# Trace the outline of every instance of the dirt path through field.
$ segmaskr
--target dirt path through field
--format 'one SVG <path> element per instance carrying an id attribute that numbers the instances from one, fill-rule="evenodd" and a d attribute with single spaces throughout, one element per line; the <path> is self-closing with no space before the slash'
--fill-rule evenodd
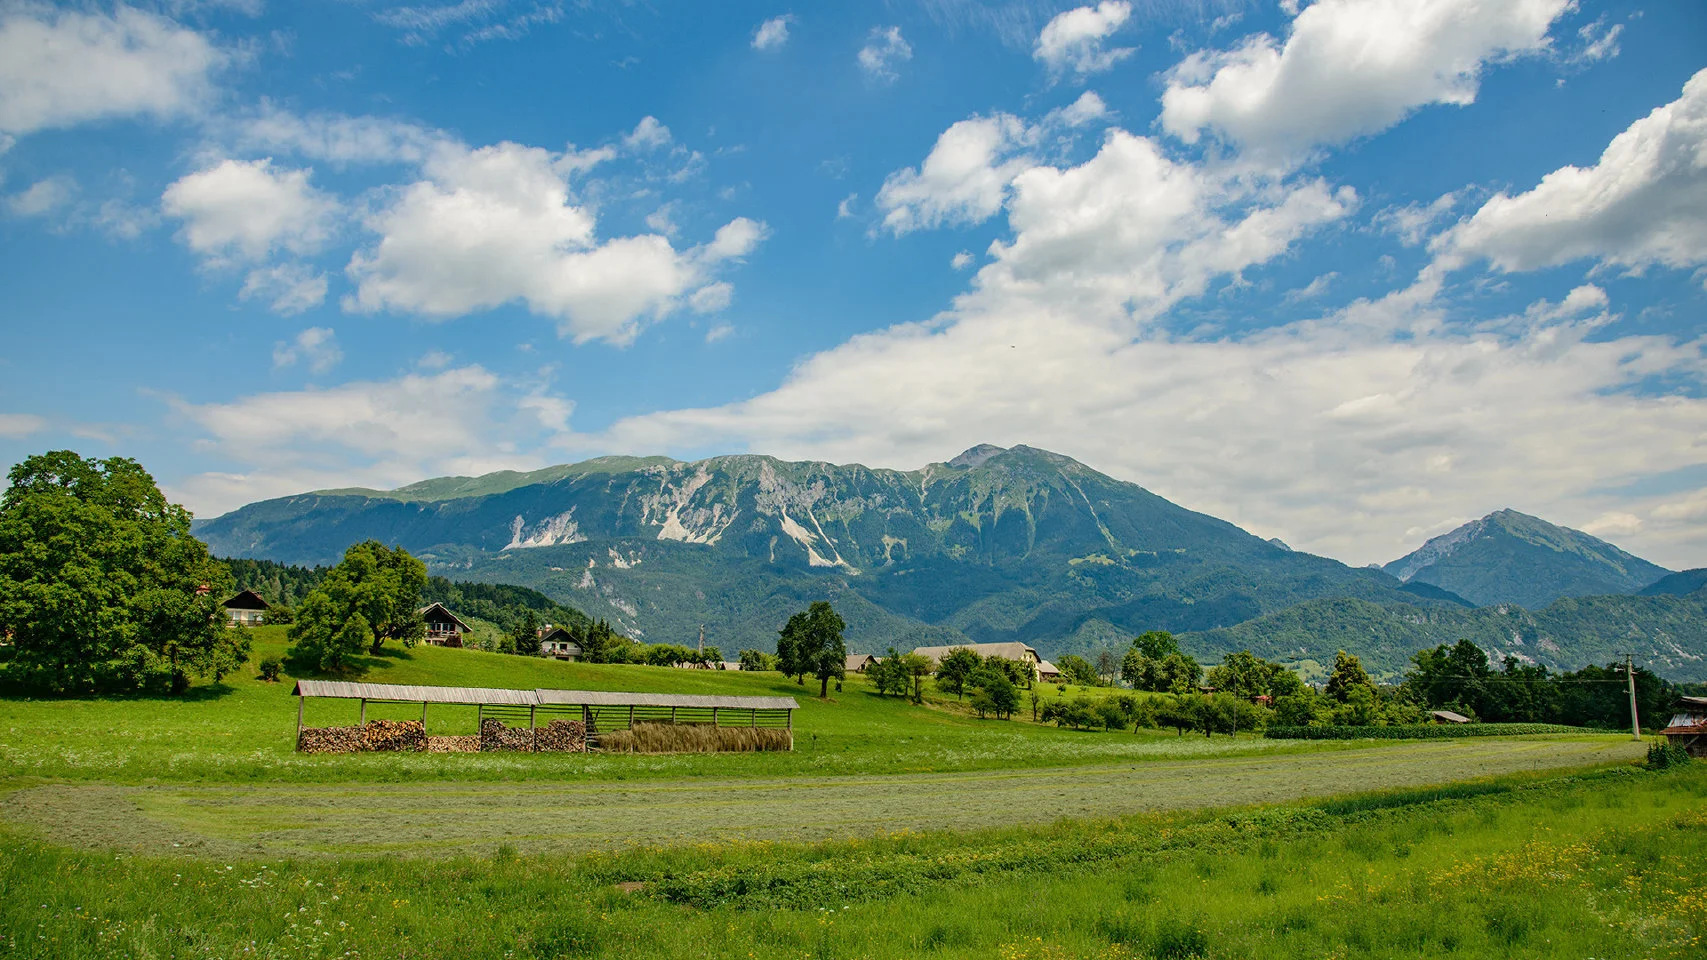
<path id="1" fill-rule="evenodd" d="M 71 845 L 232 856 L 389 854 L 419 856 L 490 852 L 503 842 L 526 851 L 576 851 L 737 840 L 815 840 L 902 830 L 968 829 L 1177 809 L 1271 802 L 1387 788 L 1430 785 L 1492 775 L 1629 761 L 1644 747 L 1615 737 L 1412 742 L 1328 753 L 969 773 L 728 781 L 303 785 L 41 786 L 18 791 L 0 801 L 0 817 Z"/>

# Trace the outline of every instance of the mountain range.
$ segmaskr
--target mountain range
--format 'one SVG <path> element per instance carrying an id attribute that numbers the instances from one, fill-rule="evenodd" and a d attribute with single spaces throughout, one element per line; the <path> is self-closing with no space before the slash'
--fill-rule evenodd
<path id="1" fill-rule="evenodd" d="M 1601 658 L 1606 643 L 1580 615 L 1540 619 L 1523 608 L 1611 583 L 1622 593 L 1649 585 L 1669 572 L 1580 533 L 1505 510 L 1436 540 L 1385 569 L 1357 568 L 1285 547 L 1043 449 L 981 445 L 946 461 L 909 472 L 739 454 L 686 463 L 662 457 L 608 457 L 531 472 L 433 479 L 394 490 L 327 490 L 255 503 L 196 526 L 219 555 L 303 564 L 334 563 L 350 543 L 371 537 L 406 547 L 439 573 L 460 579 L 525 585 L 613 622 L 638 639 L 679 642 L 697 638 L 699 627 L 726 651 L 769 646 L 787 615 L 814 599 L 831 599 L 849 623 L 850 648 L 864 650 L 973 641 L 1023 640 L 1047 656 L 1124 645 L 1145 629 L 1184 633 L 1187 647 L 1206 659 L 1243 646 L 1289 662 L 1329 662 L 1339 646 L 1361 653 L 1377 672 L 1397 672 L 1414 649 L 1473 633 L 1488 649 L 1566 668 Z M 1616 637 L 1647 644 L 1667 673 L 1693 677 L 1707 634 L 1690 596 L 1612 598 Z M 1491 613 L 1472 608 L 1489 598 L 1516 608 Z"/>

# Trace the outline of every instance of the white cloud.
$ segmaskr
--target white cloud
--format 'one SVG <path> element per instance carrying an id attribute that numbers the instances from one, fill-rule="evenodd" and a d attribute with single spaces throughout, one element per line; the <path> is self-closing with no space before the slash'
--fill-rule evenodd
<path id="1" fill-rule="evenodd" d="M 731 325 L 726 323 L 721 323 L 715 325 L 708 329 L 705 335 L 705 342 L 709 344 L 718 342 L 727 338 L 735 332 L 735 328 Z"/>
<path id="2" fill-rule="evenodd" d="M 1082 75 L 1105 71 L 1135 52 L 1132 48 L 1103 49 L 1103 42 L 1128 21 L 1132 7 L 1124 0 L 1105 0 L 1094 7 L 1084 6 L 1061 13 L 1049 21 L 1038 36 L 1033 55 L 1053 73 L 1059 74 L 1069 71 Z"/>
<path id="3" fill-rule="evenodd" d="M 1435 239 L 1431 245 L 1444 266 L 1458 266 L 1483 257 L 1502 271 L 1528 271 L 1589 259 L 1637 271 L 1656 265 L 1685 269 L 1707 263 L 1707 69 L 1687 81 L 1680 97 L 1631 124 L 1609 143 L 1596 165 L 1586 168 L 1566 166 L 1546 175 L 1533 189 L 1515 196 L 1500 193 L 1486 201 L 1476 213 Z"/>
<path id="4" fill-rule="evenodd" d="M 751 44 L 753 49 L 764 51 L 778 49 L 785 45 L 789 36 L 789 24 L 794 21 L 793 15 L 783 15 L 764 21 L 755 31 Z"/>
<path id="5" fill-rule="evenodd" d="M 0 413 L 0 438 L 16 440 L 26 438 L 47 428 L 47 421 L 42 417 L 30 414 Z"/>
<path id="6" fill-rule="evenodd" d="M 300 333 L 290 342 L 281 341 L 276 343 L 273 352 L 274 368 L 286 368 L 301 361 L 307 364 L 311 372 L 318 374 L 327 372 L 342 360 L 343 354 L 337 344 L 334 331 L 330 328 L 310 327 Z"/>
<path id="7" fill-rule="evenodd" d="M 642 118 L 633 131 L 624 138 L 624 143 L 630 150 L 639 152 L 652 150 L 669 145 L 672 141 L 672 135 L 669 129 L 654 117 L 649 115 Z"/>
<path id="8" fill-rule="evenodd" d="M 962 270 L 972 265 L 974 258 L 970 252 L 962 250 L 956 253 L 951 259 L 951 267 L 956 270 Z"/>
<path id="9" fill-rule="evenodd" d="M 429 351 L 418 359 L 417 364 L 420 368 L 433 370 L 442 369 L 450 365 L 454 359 L 452 355 L 440 350 L 435 349 Z"/>
<path id="10" fill-rule="evenodd" d="M 733 301 L 733 288 L 731 284 L 720 281 L 705 286 L 694 292 L 689 299 L 689 305 L 694 312 L 702 314 L 717 313 L 727 308 Z"/>
<path id="11" fill-rule="evenodd" d="M 912 58 L 912 48 L 904 39 L 898 26 L 872 28 L 867 41 L 858 53 L 856 62 L 868 78 L 875 81 L 889 83 L 898 78 L 897 67 Z"/>
<path id="12" fill-rule="evenodd" d="M 1621 51 L 1618 41 L 1623 29 L 1623 24 L 1606 25 L 1604 15 L 1591 23 L 1585 25 L 1578 30 L 1578 35 L 1584 44 L 1577 56 L 1579 60 L 1589 62 L 1615 58 Z"/>
<path id="13" fill-rule="evenodd" d="M 210 95 L 209 75 L 228 59 L 203 36 L 164 18 L 122 5 L 111 15 L 17 5 L 0 11 L 0 133 L 20 135 L 102 119 L 144 115 L 165 119 L 195 111 Z"/>
<path id="14" fill-rule="evenodd" d="M 305 158 L 339 163 L 423 163 L 434 150 L 454 146 L 456 140 L 443 132 L 404 121 L 370 116 L 352 116 L 325 112 L 300 116 L 264 100 L 257 111 L 235 122 L 232 138 L 241 151 L 286 152 Z"/>
<path id="15" fill-rule="evenodd" d="M 836 219 L 844 219 L 851 218 L 855 215 L 852 208 L 858 197 L 858 193 L 851 193 L 838 202 Z"/>
<path id="16" fill-rule="evenodd" d="M 678 205 L 676 201 L 671 201 L 661 206 L 646 217 L 644 222 L 648 229 L 666 236 L 674 236 L 680 230 L 673 221 L 673 216 Z"/>
<path id="17" fill-rule="evenodd" d="M 286 263 L 250 270 L 239 293 L 241 299 L 260 298 L 270 300 L 270 309 L 282 315 L 294 315 L 324 303 L 328 289 L 328 279 L 325 274 L 305 264 L 297 263 Z"/>
<path id="18" fill-rule="evenodd" d="M 1406 246 L 1415 246 L 1421 243 L 1437 222 L 1449 214 L 1460 200 L 1459 192 L 1448 192 L 1426 205 L 1413 203 L 1400 207 L 1389 208 L 1378 213 L 1373 220 L 1374 224 L 1384 232 L 1396 236 Z"/>
<path id="19" fill-rule="evenodd" d="M 24 190 L 6 198 L 6 206 L 13 215 L 24 217 L 44 216 L 68 205 L 74 200 L 78 191 L 75 179 L 68 175 L 60 174 L 40 180 Z"/>
<path id="20" fill-rule="evenodd" d="M 212 261 L 222 262 L 237 255 L 257 262 L 280 250 L 301 254 L 314 251 L 327 239 L 339 207 L 336 200 L 310 186 L 310 169 L 275 169 L 270 159 L 247 161 L 227 159 L 211 167 L 185 176 L 168 187 L 162 197 L 162 212 L 185 223 L 180 236 L 189 247 Z"/>
<path id="21" fill-rule="evenodd" d="M 1330 271 L 1314 278 L 1310 283 L 1303 287 L 1288 291 L 1283 298 L 1284 303 L 1297 303 L 1317 298 L 1325 294 L 1334 281 L 1339 276 L 1337 272 Z"/>
<path id="22" fill-rule="evenodd" d="M 1339 143 L 1387 129 L 1417 108 L 1429 104 L 1467 105 L 1476 98 L 1480 73 L 1485 63 L 1547 49 L 1551 24 L 1573 4 L 1567 0 L 1319 0 L 1299 12 L 1284 43 L 1259 34 L 1234 51 L 1193 53 L 1171 72 L 1163 99 L 1162 128 L 1190 144 L 1212 130 L 1253 156 L 1276 162 L 1295 160 L 1317 146 Z"/>
<path id="23" fill-rule="evenodd" d="M 238 470 L 199 474 L 174 485 L 169 492 L 202 515 L 211 515 L 254 500 L 317 488 L 357 485 L 391 487 L 428 477 L 449 474 L 475 475 L 499 469 L 530 469 L 542 464 L 536 456 L 516 453 L 518 443 L 538 436 L 539 424 L 557 413 L 536 389 L 518 395 L 496 376 L 476 365 L 427 374 L 409 374 L 390 381 L 354 381 L 330 388 L 258 394 L 223 403 L 195 404 L 174 400 L 173 410 L 202 435 L 198 449 L 236 465 Z"/>
<path id="24" fill-rule="evenodd" d="M 518 401 L 518 408 L 532 413 L 541 427 L 554 433 L 565 433 L 569 431 L 569 420 L 575 407 L 574 402 L 563 398 L 539 393 L 532 393 Z"/>
<path id="25" fill-rule="evenodd" d="M 1032 133 L 1020 119 L 1005 113 L 988 117 L 975 117 L 957 122 L 942 133 L 919 169 L 907 168 L 889 175 L 876 197 L 876 205 L 884 212 L 883 227 L 897 235 L 947 224 L 966 225 L 981 223 L 1000 211 L 1012 179 L 1035 163 L 1029 158 L 1015 153 L 1032 140 Z"/>
<path id="26" fill-rule="evenodd" d="M 508 142 L 478 149 L 436 152 L 423 168 L 424 179 L 401 189 L 390 203 L 374 210 L 365 221 L 379 241 L 353 257 L 347 271 L 358 290 L 344 302 L 348 310 L 409 312 L 428 318 L 449 318 L 520 301 L 533 312 L 557 319 L 560 333 L 579 342 L 600 339 L 619 345 L 630 343 L 645 323 L 676 311 L 684 295 L 704 284 L 718 263 L 748 255 L 764 235 L 763 225 L 740 217 L 723 226 L 707 246 L 681 251 L 657 234 L 598 240 L 592 210 L 576 203 L 569 190 L 567 156 Z"/>
<path id="27" fill-rule="evenodd" d="M 1110 117 L 1111 113 L 1102 98 L 1093 91 L 1086 91 L 1070 105 L 1050 111 L 1045 118 L 1043 126 L 1064 126 L 1070 128 L 1077 128 Z"/>

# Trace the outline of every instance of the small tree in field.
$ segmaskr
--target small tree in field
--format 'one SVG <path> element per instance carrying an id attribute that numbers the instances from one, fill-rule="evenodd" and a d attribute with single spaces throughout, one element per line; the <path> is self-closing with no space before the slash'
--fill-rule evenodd
<path id="1" fill-rule="evenodd" d="M 958 699 L 962 698 L 968 687 L 971 676 L 982 664 L 982 658 L 973 650 L 963 647 L 950 650 L 937 667 L 936 682 L 939 689 L 955 693 Z"/>
<path id="2" fill-rule="evenodd" d="M 842 633 L 847 624 L 826 601 L 814 601 L 807 611 L 794 614 L 779 633 L 778 654 L 784 672 L 797 677 L 803 684 L 805 675 L 812 675 L 821 682 L 820 698 L 827 697 L 829 680 L 843 678 L 845 674 L 846 648 Z"/>
<path id="3" fill-rule="evenodd" d="M 341 669 L 365 649 L 371 655 L 378 655 L 387 640 L 395 640 L 410 648 L 425 636 L 425 624 L 419 612 L 421 590 L 426 584 L 426 567 L 401 547 L 393 549 L 371 539 L 348 548 L 343 559 L 303 601 L 289 635 L 297 653 L 328 670 Z"/>

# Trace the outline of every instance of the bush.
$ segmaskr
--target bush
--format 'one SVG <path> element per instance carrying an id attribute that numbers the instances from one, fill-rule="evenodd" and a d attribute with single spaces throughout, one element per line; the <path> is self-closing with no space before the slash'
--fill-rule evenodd
<path id="1" fill-rule="evenodd" d="M 258 664 L 259 674 L 259 679 L 269 682 L 276 682 L 281 678 L 282 670 L 282 663 L 279 657 L 269 656 L 262 659 Z"/>
<path id="2" fill-rule="evenodd" d="M 1427 725 L 1357 726 L 1339 725 L 1317 726 L 1269 726 L 1264 735 L 1271 739 L 1320 740 L 1361 739 L 1441 739 L 1486 736 L 1513 736 L 1517 735 L 1583 732 L 1581 728 L 1552 724 L 1528 723 L 1478 723 L 1457 725 Z"/>
<path id="3" fill-rule="evenodd" d="M 1662 740 L 1649 745 L 1644 765 L 1649 769 L 1658 770 L 1687 765 L 1693 759 L 1684 747 L 1672 744 L 1668 741 Z"/>

